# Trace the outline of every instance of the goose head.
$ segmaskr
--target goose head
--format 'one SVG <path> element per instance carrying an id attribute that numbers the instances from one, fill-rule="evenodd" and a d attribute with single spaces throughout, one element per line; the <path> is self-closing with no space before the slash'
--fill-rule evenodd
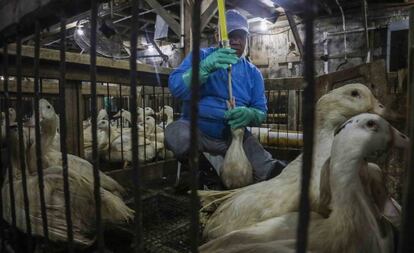
<path id="1" fill-rule="evenodd" d="M 239 141 L 242 141 L 244 134 L 244 130 L 245 132 L 244 128 L 238 128 L 233 130 L 232 131 L 232 138 Z"/>
<path id="2" fill-rule="evenodd" d="M 150 116 L 146 116 L 145 119 L 145 127 L 146 127 L 148 132 L 145 134 L 152 134 L 154 132 L 155 128 L 155 120 L 154 118 Z"/>
<path id="3" fill-rule="evenodd" d="M 103 120 L 99 120 L 97 123 L 97 129 L 102 131 L 106 131 L 109 130 L 110 126 L 109 121 L 105 119 L 101 119 Z"/>
<path id="4" fill-rule="evenodd" d="M 173 114 L 174 112 L 172 107 L 167 105 L 166 105 L 162 107 L 160 111 L 160 113 L 166 115 L 168 119 L 171 118 L 171 119 L 173 118 Z"/>
<path id="5" fill-rule="evenodd" d="M 14 108 L 10 108 L 8 109 L 9 117 L 9 122 L 12 123 L 16 121 L 16 112 Z"/>
<path id="6" fill-rule="evenodd" d="M 128 112 L 129 111 L 127 111 L 124 109 L 120 109 L 114 116 L 113 114 L 113 118 L 117 118 L 121 117 L 121 114 L 123 117 L 124 114 Z"/>
<path id="7" fill-rule="evenodd" d="M 45 99 L 40 99 L 39 102 L 39 118 L 41 123 L 44 120 L 50 120 L 57 121 L 58 118 L 53 106 Z"/>
<path id="8" fill-rule="evenodd" d="M 43 141 L 42 142 L 42 146 L 48 147 L 50 145 L 54 138 L 58 127 L 59 121 L 54 109 L 52 105 L 45 99 L 40 99 L 39 102 L 39 120 L 41 131 Z"/>
<path id="9" fill-rule="evenodd" d="M 365 112 L 374 113 L 383 116 L 385 112 L 385 108 L 374 96 L 368 87 L 359 83 L 354 83 L 343 86 L 333 90 L 321 97 L 316 104 L 317 123 L 319 128 L 323 127 L 327 127 L 330 129 L 335 128 L 351 117 Z"/>
<path id="10" fill-rule="evenodd" d="M 387 121 L 378 115 L 367 113 L 362 113 L 348 120 L 335 130 L 332 151 L 332 155 L 341 156 L 346 156 L 353 155 L 365 159 L 372 156 L 378 157 L 389 150 L 392 147 L 406 148 L 409 144 L 409 138 L 390 125 Z M 343 152 L 336 152 L 340 150 Z"/>
<path id="11" fill-rule="evenodd" d="M 155 115 L 155 114 L 154 110 L 150 107 L 146 107 L 144 108 L 145 116 L 151 116 Z"/>
<path id="12" fill-rule="evenodd" d="M 97 117 L 97 121 L 102 120 L 109 120 L 109 117 L 107 111 L 105 109 L 101 109 L 98 114 Z"/>

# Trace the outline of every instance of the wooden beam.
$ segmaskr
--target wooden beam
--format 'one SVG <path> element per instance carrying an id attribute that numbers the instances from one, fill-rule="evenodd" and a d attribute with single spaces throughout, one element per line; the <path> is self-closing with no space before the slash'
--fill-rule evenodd
<path id="1" fill-rule="evenodd" d="M 96 67 L 106 67 L 110 68 L 119 69 L 129 70 L 129 61 L 125 60 L 116 60 L 103 57 L 97 57 Z M 66 52 L 66 63 L 72 63 L 84 65 L 90 65 L 90 56 L 87 54 L 83 54 L 68 52 Z M 39 59 L 41 60 L 60 61 L 60 54 L 59 50 L 40 48 L 40 55 Z M 137 64 L 137 71 L 141 71 L 150 73 L 167 74 L 171 73 L 171 69 L 163 67 L 158 67 L 156 68 L 150 65 L 146 64 Z M 34 57 L 34 46 L 22 46 L 22 57 Z M 8 51 L 9 55 L 16 55 L 16 44 L 11 44 Z"/>
<path id="2" fill-rule="evenodd" d="M 67 81 L 65 88 L 66 127 L 66 142 L 68 153 L 81 157 L 83 157 L 83 127 L 82 123 L 83 115 L 83 97 L 81 93 L 82 81 Z"/>
<path id="3" fill-rule="evenodd" d="M 215 0 L 211 0 L 211 2 L 202 14 L 201 17 L 201 33 L 209 23 L 212 18 L 216 14 L 217 10 L 217 1 Z"/>
<path id="4" fill-rule="evenodd" d="M 287 12 L 285 13 L 288 20 L 289 24 L 290 27 L 295 40 L 297 46 L 300 54 L 303 58 L 303 44 L 298 31 L 296 23 L 294 17 L 291 13 Z"/>
<path id="5" fill-rule="evenodd" d="M 115 60 L 102 57 L 97 57 L 97 82 L 107 83 L 126 84 L 130 84 L 129 71 L 130 73 L 129 61 L 121 60 Z M 88 54 L 83 55 L 66 52 L 67 65 L 66 78 L 67 80 L 90 81 L 90 76 L 89 65 L 90 58 Z M 149 85 L 162 86 L 166 87 L 168 83 L 168 75 L 173 69 L 161 67 L 156 67 L 145 64 L 137 64 L 138 78 L 138 83 L 142 85 Z M 40 77 L 47 79 L 59 79 L 59 63 L 60 59 L 58 50 L 46 49 L 41 49 L 40 54 Z M 22 75 L 26 77 L 33 77 L 33 57 L 34 49 L 30 46 L 22 46 Z M 9 72 L 11 76 L 16 75 L 16 69 L 15 65 L 16 57 L 15 46 L 11 45 L 9 52 Z M 3 57 L 2 51 L 0 51 L 0 61 Z"/>
<path id="6" fill-rule="evenodd" d="M 161 4 L 156 0 L 145 0 L 151 7 L 151 8 L 155 9 L 155 12 L 162 17 L 169 26 L 173 31 L 173 32 L 179 36 L 181 36 L 181 32 L 180 25 L 171 15 L 170 13 L 165 10 Z"/>
<path id="7" fill-rule="evenodd" d="M 57 81 L 43 80 L 42 85 L 42 94 L 59 95 L 59 90 Z M 22 83 L 22 92 L 28 94 L 32 94 L 34 91 L 34 85 L 33 81 L 23 80 Z M 101 85 L 97 84 L 97 96 L 108 96 L 108 91 L 106 86 Z M 119 96 L 119 86 L 109 86 L 109 95 L 115 97 Z M 91 95 L 91 91 L 90 84 L 82 84 L 82 95 Z M 17 89 L 16 81 L 12 80 L 9 80 L 9 93 L 16 93 Z M 121 88 L 123 90 L 121 91 L 123 95 L 128 95 L 130 91 L 128 86 L 123 85 Z M 0 81 L 0 92 L 4 92 L 3 82 L 5 81 Z M 137 92 L 139 95 L 143 86 L 139 86 Z M 164 94 L 168 94 L 168 90 L 166 90 Z M 152 87 L 148 89 L 152 89 Z M 159 87 L 157 90 L 158 91 Z"/>
<path id="8" fill-rule="evenodd" d="M 300 77 L 296 78 L 280 78 L 266 79 L 264 80 L 265 84 L 265 89 L 268 90 L 303 90 L 305 83 L 304 79 Z"/>
<path id="9" fill-rule="evenodd" d="M 154 181 L 160 180 L 164 177 L 170 175 L 175 175 L 177 168 L 177 160 L 173 159 L 151 163 L 146 164 L 141 166 L 142 173 L 144 183 L 148 183 Z M 113 178 L 120 184 L 124 187 L 130 189 L 134 187 L 133 182 L 131 179 L 133 176 L 133 171 L 130 167 L 125 169 L 123 169 L 108 171 L 106 174 Z"/>
<path id="10" fill-rule="evenodd" d="M 184 56 L 185 56 L 191 52 L 192 48 L 192 26 L 191 28 L 192 22 L 192 14 L 193 4 L 193 0 L 185 0 L 184 3 Z"/>

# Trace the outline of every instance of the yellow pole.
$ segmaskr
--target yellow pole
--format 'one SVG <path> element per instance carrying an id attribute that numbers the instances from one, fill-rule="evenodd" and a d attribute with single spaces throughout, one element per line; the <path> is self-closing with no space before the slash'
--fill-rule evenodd
<path id="1" fill-rule="evenodd" d="M 226 41 L 228 42 L 228 37 L 226 21 L 225 10 L 225 0 L 217 0 L 218 4 L 219 22 L 220 32 L 220 36 L 223 43 Z"/>
<path id="2" fill-rule="evenodd" d="M 225 13 L 225 0 L 217 0 L 218 4 L 219 22 L 220 32 L 220 36 L 222 44 L 224 48 L 230 48 L 230 47 L 227 30 L 227 25 Z M 235 107 L 235 101 L 233 100 L 232 91 L 232 69 L 231 65 L 229 65 L 228 72 L 228 82 L 229 102 L 229 109 Z"/>

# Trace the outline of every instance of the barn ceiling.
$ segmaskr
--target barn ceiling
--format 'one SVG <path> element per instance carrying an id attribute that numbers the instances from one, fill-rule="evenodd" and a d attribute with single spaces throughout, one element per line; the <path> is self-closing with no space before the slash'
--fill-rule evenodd
<path id="1" fill-rule="evenodd" d="M 285 15 L 277 7 L 281 7 L 287 12 L 298 14 L 306 7 L 302 2 L 307 0 L 226 0 L 227 8 L 235 8 L 239 10 L 248 18 L 264 18 L 271 22 L 275 22 L 279 17 Z M 155 22 L 157 14 L 153 4 L 155 2 L 159 4 L 165 11 L 171 19 L 171 23 L 180 24 L 180 0 L 144 0 L 140 12 L 139 32 L 152 37 L 155 29 Z M 112 22 L 114 27 L 122 38 L 129 41 L 131 9 L 129 0 L 113 0 L 109 3 L 104 3 L 100 5 L 99 16 Z M 68 50 L 79 51 L 79 47 L 74 42 L 72 38 L 74 30 L 77 26 L 78 20 L 87 20 L 91 13 L 87 11 L 68 18 L 67 30 L 68 38 Z M 43 34 L 42 39 L 42 46 L 54 48 L 59 46 L 59 23 L 48 27 Z M 336 0 L 317 0 L 318 14 L 323 15 L 331 15 L 340 12 Z M 364 0 L 338 0 L 341 6 L 346 10 L 356 8 L 360 8 Z M 211 34 L 216 30 L 217 18 L 217 13 L 212 12 L 212 17 L 206 25 L 203 31 L 205 35 Z M 177 33 L 177 27 L 174 29 L 170 26 L 167 42 L 178 42 L 180 37 Z M 24 43 L 32 43 L 33 36 L 29 36 L 24 39 Z M 209 5 L 216 4 L 216 0 L 202 0 Z M 367 0 L 368 5 L 377 4 L 381 1 Z M 381 0 L 388 2 L 400 3 L 405 0 Z M 7 0 L 0 0 L 0 8 Z"/>

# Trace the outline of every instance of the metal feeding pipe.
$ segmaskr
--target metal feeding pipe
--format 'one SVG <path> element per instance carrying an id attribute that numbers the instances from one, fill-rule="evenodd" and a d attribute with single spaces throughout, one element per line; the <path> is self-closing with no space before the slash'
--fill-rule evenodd
<path id="1" fill-rule="evenodd" d="M 364 28 L 366 43 L 367 56 L 366 57 L 366 63 L 369 63 L 371 60 L 371 52 L 369 44 L 368 24 L 368 18 L 367 9 L 368 7 L 367 2 L 366 0 L 362 0 L 363 8 L 364 24 Z"/>
<path id="2" fill-rule="evenodd" d="M 345 15 L 342 7 L 339 2 L 339 0 L 335 0 L 341 13 L 342 17 L 342 24 L 344 35 L 344 62 L 340 63 L 336 69 L 338 71 L 340 68 L 341 67 L 347 63 L 348 63 L 347 56 L 347 43 L 346 38 L 347 40 L 346 29 L 346 24 Z"/>

